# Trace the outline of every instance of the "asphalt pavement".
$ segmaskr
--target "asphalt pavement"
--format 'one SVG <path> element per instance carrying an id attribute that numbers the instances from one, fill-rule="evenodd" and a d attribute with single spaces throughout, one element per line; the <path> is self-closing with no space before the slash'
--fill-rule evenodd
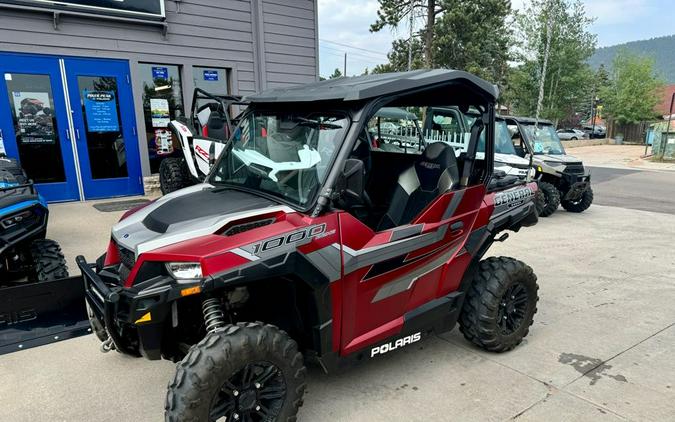
<path id="1" fill-rule="evenodd" d="M 327 375 L 312 367 L 308 374 L 308 389 L 300 415 L 300 421 L 623 421 L 675 421 L 675 253 L 672 248 L 675 226 L 672 197 L 675 173 L 655 174 L 651 172 L 593 168 L 593 180 L 596 202 L 584 214 L 571 214 L 561 209 L 532 228 L 525 228 L 491 249 L 490 254 L 514 256 L 532 266 L 540 284 L 538 312 L 528 338 L 515 350 L 502 354 L 486 353 L 467 343 L 457 330 L 415 344 L 343 372 Z M 92 335 L 0 357 L 0 396 L 3 402 L 0 421 L 162 421 L 166 385 L 174 372 L 174 363 L 130 358 L 116 353 L 100 354 L 98 341 Z M 93 260 L 106 248 L 110 227 L 122 213 L 100 213 L 90 203 L 52 204 L 50 236 L 60 241 L 72 266 L 75 255 L 81 253 Z"/>
<path id="2" fill-rule="evenodd" d="M 594 204 L 605 205 L 640 210 L 675 214 L 675 172 L 669 171 L 657 171 L 599 167 L 589 167 L 591 172 L 592 184 L 594 192 Z"/>

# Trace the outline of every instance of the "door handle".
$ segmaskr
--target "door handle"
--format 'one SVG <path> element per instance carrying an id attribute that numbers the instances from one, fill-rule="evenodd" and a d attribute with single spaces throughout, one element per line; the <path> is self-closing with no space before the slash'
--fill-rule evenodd
<path id="1" fill-rule="evenodd" d="M 451 235 L 452 237 L 456 237 L 461 235 L 463 232 L 464 224 L 461 220 L 450 225 Z"/>
<path id="2" fill-rule="evenodd" d="M 80 140 L 80 136 L 79 129 L 77 128 L 75 129 L 76 133 L 76 139 L 79 140 Z"/>

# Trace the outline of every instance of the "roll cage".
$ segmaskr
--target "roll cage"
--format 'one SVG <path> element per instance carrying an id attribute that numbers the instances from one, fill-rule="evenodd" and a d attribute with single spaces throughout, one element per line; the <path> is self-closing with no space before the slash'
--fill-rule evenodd
<path id="1" fill-rule="evenodd" d="M 327 178 L 315 197 L 309 201 L 307 208 L 299 209 L 297 205 L 287 204 L 301 212 L 311 212 L 312 218 L 321 215 L 340 194 L 336 189 L 344 178 L 345 165 L 356 144 L 359 137 L 367 127 L 368 122 L 382 107 L 438 107 L 452 103 L 462 110 L 467 110 L 473 105 L 481 114 L 471 129 L 471 136 L 467 150 L 458 157 L 461 163 L 461 186 L 479 183 L 488 186 L 493 171 L 495 102 L 496 96 L 479 85 L 470 83 L 461 79 L 453 79 L 448 81 L 433 83 L 410 89 L 404 89 L 362 100 L 348 101 L 341 99 L 321 100 L 320 98 L 303 101 L 284 102 L 283 100 L 271 101 L 267 97 L 257 98 L 255 96 L 242 99 L 241 102 L 248 104 L 248 108 L 237 119 L 241 119 L 254 110 L 266 111 L 295 110 L 299 111 L 306 110 L 347 113 L 352 121 L 342 143 L 329 166 Z M 480 160 L 480 166 L 475 166 L 480 133 L 485 130 L 487 136 L 485 160 Z M 212 168 L 217 168 L 220 161 L 227 152 L 227 147 Z M 207 182 L 212 181 L 213 171 L 207 178 Z M 444 96 L 439 94 L 444 88 L 448 89 Z M 273 200 L 285 202 L 278 197 Z M 457 100 L 447 100 L 456 96 Z"/>

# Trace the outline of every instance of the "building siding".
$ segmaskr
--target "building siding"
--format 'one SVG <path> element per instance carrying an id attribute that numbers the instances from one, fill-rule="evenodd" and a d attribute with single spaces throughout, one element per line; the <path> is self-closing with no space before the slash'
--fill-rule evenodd
<path id="1" fill-rule="evenodd" d="M 263 40 L 262 44 L 264 52 L 266 87 L 275 87 L 286 86 L 304 83 L 312 77 L 316 80 L 318 72 L 318 32 L 316 23 L 317 9 L 316 2 L 301 0 L 262 0 Z"/>
<path id="2" fill-rule="evenodd" d="M 165 0 L 167 31 L 165 36 L 160 26 L 72 16 L 61 14 L 56 30 L 54 26 L 53 14 L 0 8 L 0 51 L 91 57 L 128 59 L 130 63 L 132 82 L 136 80 L 138 62 L 152 62 L 182 66 L 184 105 L 190 104 L 192 89 L 192 66 L 210 66 L 230 69 L 230 83 L 233 94 L 247 95 L 270 86 L 283 86 L 312 82 L 318 79 L 317 0 Z M 136 88 L 134 95 L 137 122 L 143 123 L 141 95 Z M 140 139 L 144 175 L 148 173 L 146 139 Z M 139 130 L 140 138 L 145 138 L 144 130 Z"/>
<path id="3" fill-rule="evenodd" d="M 242 96 L 262 88 L 267 81 L 279 82 L 281 75 L 296 75 L 286 81 L 290 84 L 314 81 L 318 76 L 317 60 L 316 0 L 293 0 L 287 1 L 265 0 L 183 0 L 179 2 L 166 0 L 166 10 L 168 30 L 166 35 L 156 26 L 62 15 L 57 30 L 53 26 L 52 14 L 3 9 L 0 15 L 0 50 L 7 51 L 99 57 L 135 58 L 141 61 L 156 60 L 158 56 L 165 56 L 168 60 L 185 59 L 203 60 L 204 65 L 229 67 L 244 71 L 242 77 L 232 81 L 234 90 Z M 260 8 L 263 22 L 258 23 L 262 29 L 262 51 L 257 56 L 254 50 L 255 32 L 252 12 L 256 6 Z M 255 60 L 269 61 L 274 66 L 266 66 L 259 82 L 254 79 Z"/>

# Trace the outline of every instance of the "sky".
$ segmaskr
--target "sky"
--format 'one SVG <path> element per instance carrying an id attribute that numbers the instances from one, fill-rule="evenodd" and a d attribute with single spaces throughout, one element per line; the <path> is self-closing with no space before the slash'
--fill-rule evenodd
<path id="1" fill-rule="evenodd" d="M 377 33 L 369 33 L 369 27 L 377 18 L 378 0 L 318 0 L 320 61 L 320 75 L 325 76 L 332 74 L 335 68 L 343 69 L 345 52 L 347 55 L 347 75 L 361 74 L 366 67 L 371 69 L 376 65 L 387 61 L 386 54 L 389 50 L 393 39 L 407 37 L 407 27 L 403 26 L 397 31 L 392 31 L 386 28 Z M 588 15 L 596 19 L 590 30 L 598 35 L 598 46 L 608 46 L 633 41 L 674 34 L 675 28 L 671 25 L 675 17 L 675 5 L 672 0 L 583 0 Z M 512 0 L 513 9 L 521 8 L 529 0 Z"/>

